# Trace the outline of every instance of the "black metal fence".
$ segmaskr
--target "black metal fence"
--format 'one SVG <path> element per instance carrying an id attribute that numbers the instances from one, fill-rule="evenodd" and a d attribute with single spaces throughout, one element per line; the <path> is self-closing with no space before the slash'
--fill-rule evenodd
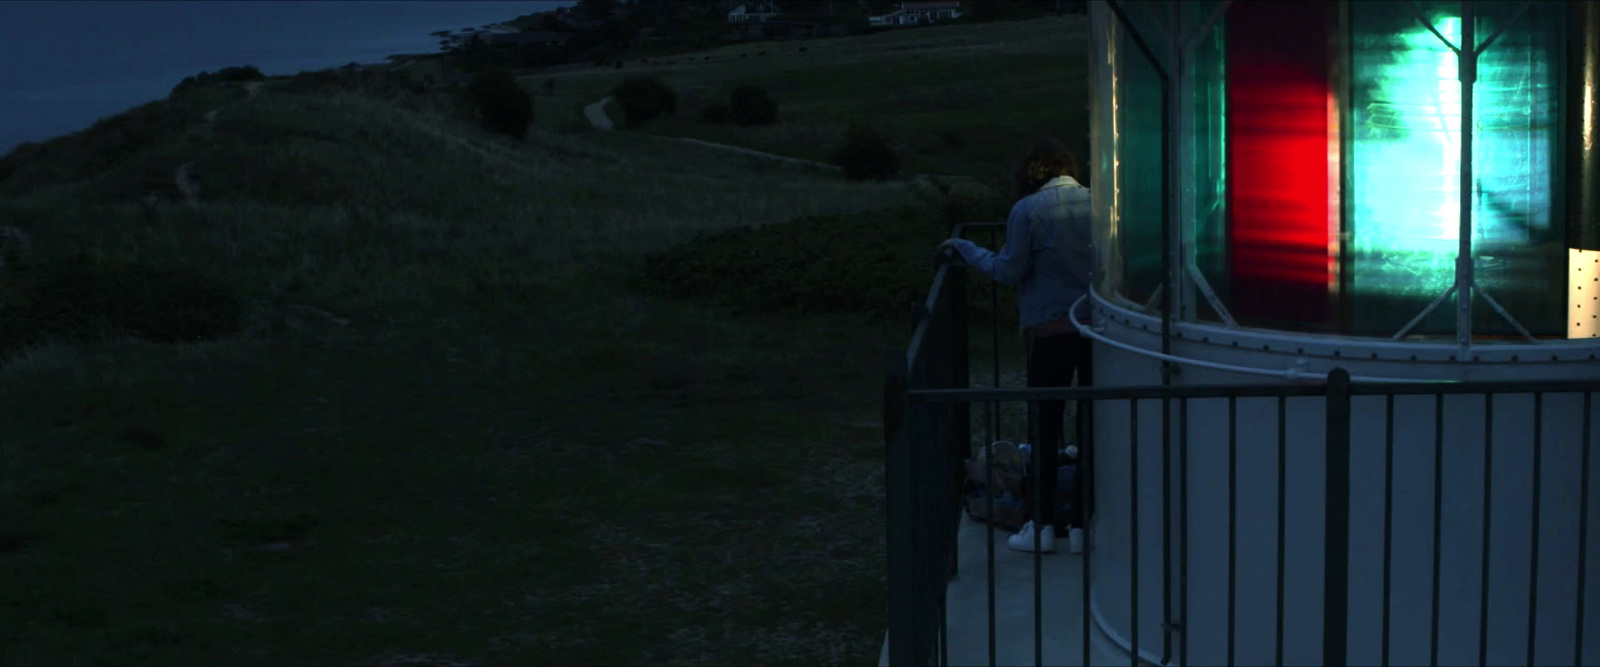
<path id="1" fill-rule="evenodd" d="M 1589 584 L 1586 580 L 1592 399 L 1600 381 L 1378 384 L 1351 384 L 1348 372 L 1335 368 L 1322 383 L 1286 385 L 999 388 L 998 328 L 994 328 L 994 388 L 970 387 L 967 272 L 958 262 L 939 265 L 926 301 L 913 307 L 915 324 L 908 349 L 887 356 L 884 402 L 888 526 L 889 662 L 895 665 L 950 664 L 947 586 L 958 570 L 958 540 L 966 473 L 963 463 L 973 451 L 972 405 L 1011 402 L 1054 400 L 1075 401 L 1080 415 L 1091 414 L 1094 406 L 1118 402 L 1127 406 L 1129 445 L 1125 450 L 1131 523 L 1129 553 L 1136 572 L 1129 579 L 1131 646 L 1141 648 L 1139 486 L 1140 403 L 1160 405 L 1161 535 L 1162 568 L 1160 663 L 1188 664 L 1189 562 L 1190 401 L 1223 399 L 1227 405 L 1227 501 L 1226 662 L 1234 665 L 1236 632 L 1238 405 L 1242 399 L 1275 401 L 1277 413 L 1276 665 L 1285 662 L 1285 447 L 1290 429 L 1321 428 L 1325 435 L 1322 555 L 1320 663 L 1348 665 L 1349 619 L 1368 615 L 1382 618 L 1381 663 L 1390 664 L 1390 639 L 1396 397 L 1433 397 L 1433 525 L 1430 664 L 1439 664 L 1441 529 L 1446 396 L 1479 396 L 1484 403 L 1482 587 L 1478 596 L 1478 663 L 1488 664 L 1491 486 L 1495 396 L 1531 395 L 1535 427 L 1532 437 L 1532 553 L 1526 614 L 1527 664 L 1586 663 L 1584 640 Z M 1557 500 L 1576 503 L 1577 525 L 1556 527 L 1577 532 L 1577 568 L 1570 656 L 1534 655 L 1540 605 L 1541 463 L 1545 401 L 1554 394 L 1581 404 L 1578 498 Z M 1381 599 L 1352 608 L 1350 591 L 1352 399 L 1365 396 L 1380 397 L 1384 404 Z M 1081 555 L 1081 665 L 1091 665 L 1091 547 Z M 1044 664 L 1040 555 L 1033 554 L 1033 654 L 1035 664 Z M 988 665 L 996 664 L 995 537 L 988 532 Z M 1323 424 L 1292 425 L 1286 405 L 1292 398 L 1325 403 Z M 1096 457 L 1104 439 L 1083 450 L 1083 495 L 1094 498 Z M 998 224 L 957 225 L 954 237 L 986 228 L 993 248 Z M 998 423 L 991 418 L 983 442 L 994 442 Z M 1031 470 L 1039 470 L 1037 445 Z M 1131 664 L 1143 663 L 1135 649 Z"/>

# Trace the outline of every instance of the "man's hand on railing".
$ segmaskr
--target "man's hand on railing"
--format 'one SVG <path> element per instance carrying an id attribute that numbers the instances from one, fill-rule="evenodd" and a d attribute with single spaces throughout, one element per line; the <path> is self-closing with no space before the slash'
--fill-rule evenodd
<path id="1" fill-rule="evenodd" d="M 957 263 L 962 260 L 959 252 L 955 249 L 954 244 L 955 239 L 946 239 L 937 246 L 934 259 L 935 265 Z"/>

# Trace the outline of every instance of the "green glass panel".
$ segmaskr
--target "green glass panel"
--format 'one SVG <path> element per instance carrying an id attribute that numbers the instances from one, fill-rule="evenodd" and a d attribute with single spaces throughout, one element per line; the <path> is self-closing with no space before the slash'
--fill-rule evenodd
<path id="1" fill-rule="evenodd" d="M 1114 167 L 1117 213 L 1112 223 L 1121 264 L 1121 293 L 1135 304 L 1159 307 L 1152 300 L 1163 281 L 1161 266 L 1162 203 L 1165 196 L 1166 171 L 1162 159 L 1164 99 L 1162 82 L 1155 68 L 1131 39 L 1119 39 L 1114 87 L 1116 159 Z"/>
<path id="2" fill-rule="evenodd" d="M 1181 9 L 1182 2 L 1175 2 L 1171 0 L 1123 0 L 1119 4 L 1134 29 L 1150 48 L 1157 54 L 1162 54 L 1171 29 L 1170 22 L 1171 15 L 1174 9 Z"/>
<path id="3" fill-rule="evenodd" d="M 1349 252 L 1352 328 L 1357 333 L 1382 335 L 1396 332 L 1453 283 L 1460 214 L 1461 97 L 1456 54 L 1399 3 L 1357 3 L 1351 3 L 1351 107 L 1350 189 Z M 1461 19 L 1436 7 L 1423 7 L 1429 20 L 1445 39 L 1460 43 Z M 1454 330 L 1453 310 L 1448 302 L 1413 333 L 1446 334 Z"/>
<path id="4" fill-rule="evenodd" d="M 1456 54 L 1399 3 L 1352 3 L 1352 77 L 1349 244 L 1352 327 L 1357 333 L 1384 335 L 1396 332 L 1453 283 L 1459 242 L 1463 102 Z M 1480 57 L 1474 90 L 1472 228 L 1476 282 L 1534 334 L 1556 334 L 1562 325 L 1560 219 L 1552 212 L 1558 114 L 1559 4 L 1533 3 L 1517 23 L 1507 24 L 1520 3 L 1476 3 L 1475 43 L 1480 45 L 1503 24 L 1507 28 Z M 1459 2 L 1422 3 L 1422 13 L 1446 41 L 1459 46 L 1463 36 Z M 1473 331 L 1487 335 L 1511 335 L 1516 330 L 1479 298 L 1474 303 Z M 1412 333 L 1447 337 L 1455 331 L 1454 299 L 1444 303 Z"/>
<path id="5" fill-rule="evenodd" d="M 1531 3 L 1520 19 L 1507 25 L 1518 3 L 1484 3 L 1475 25 L 1480 44 L 1504 25 L 1499 37 L 1480 55 L 1474 101 L 1473 200 L 1474 253 L 1476 282 L 1533 334 L 1562 335 L 1565 331 L 1565 251 L 1560 219 L 1555 213 L 1552 175 L 1556 165 L 1560 47 L 1560 3 Z M 1474 304 L 1473 331 L 1490 335 L 1514 335 L 1516 329 L 1481 300 Z"/>
<path id="6" fill-rule="evenodd" d="M 1226 222 L 1225 95 L 1224 21 L 1219 20 L 1189 55 L 1190 79 L 1188 86 L 1189 150 L 1194 225 L 1187 247 L 1192 249 L 1191 262 L 1224 306 L 1228 307 L 1228 243 Z M 1194 296 L 1197 314 L 1201 319 L 1220 321 L 1221 317 L 1198 291 Z M 1194 13 L 1196 27 L 1210 15 L 1215 2 L 1197 2 Z"/>

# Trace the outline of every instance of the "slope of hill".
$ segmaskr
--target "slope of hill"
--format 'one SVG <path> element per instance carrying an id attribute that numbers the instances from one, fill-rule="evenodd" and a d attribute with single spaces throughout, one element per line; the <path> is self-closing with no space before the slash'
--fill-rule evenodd
<path id="1" fill-rule="evenodd" d="M 309 291 L 301 297 L 346 310 L 373 305 L 371 291 L 392 290 L 392 275 L 427 272 L 432 289 L 446 290 L 460 271 L 503 270 L 506 279 L 525 284 L 573 277 L 583 270 L 616 265 L 709 231 L 771 223 L 802 216 L 883 208 L 905 200 L 904 184 L 851 184 L 762 160 L 733 158 L 708 149 L 641 140 L 613 146 L 535 130 L 522 143 L 496 137 L 463 121 L 447 95 L 416 93 L 373 73 L 341 79 L 270 80 L 258 97 L 208 95 L 215 121 L 193 100 L 158 101 L 106 120 L 79 134 L 20 148 L 0 161 L 0 216 L 35 237 L 34 251 L 42 257 L 82 253 L 98 257 L 130 253 L 129 260 L 209 266 L 250 292 L 268 292 L 292 270 Z M 173 171 L 190 162 L 201 205 L 181 207 Z M 300 258 L 296 269 L 282 265 L 290 257 Z"/>
<path id="2" fill-rule="evenodd" d="M 650 253 L 703 243 L 716 254 L 748 247 L 695 240 L 707 234 L 821 215 L 855 217 L 847 242 L 874 247 L 873 211 L 915 202 L 908 183 L 853 184 L 811 170 L 650 137 L 530 133 L 523 142 L 496 137 L 467 123 L 448 98 L 374 75 L 330 73 L 265 82 L 258 95 L 222 86 L 146 105 L 77 133 L 0 157 L 0 225 L 32 240 L 25 252 L 0 266 L 0 445 L 0 664 L 438 663 L 862 663 L 878 653 L 884 623 L 880 434 L 875 429 L 882 345 L 903 342 L 904 323 L 848 314 L 746 315 L 630 289 Z M 902 243 L 916 259 L 890 269 L 925 274 L 937 223 L 927 240 Z M 196 201 L 185 203 L 174 172 L 187 163 Z M 789 246 L 841 239 L 788 235 Z"/>
<path id="3" fill-rule="evenodd" d="M 998 219 L 1010 203 L 977 183 L 849 183 L 826 171 L 674 140 L 686 136 L 822 160 L 841 127 L 858 119 L 889 121 L 913 172 L 998 176 L 1037 134 L 1080 135 L 1081 32 L 1072 18 L 952 27 L 786 44 L 744 44 L 643 66 L 685 94 L 679 116 L 618 132 L 592 132 L 581 111 L 639 66 L 523 80 L 534 94 L 535 128 L 520 141 L 484 132 L 449 89 L 429 88 L 414 71 L 331 71 L 266 80 L 254 96 L 240 84 L 200 85 L 0 159 L 0 543 L 0 664 L 234 664 L 861 664 L 877 659 L 885 620 L 881 405 L 883 349 L 906 344 L 906 304 L 926 293 L 934 244 L 957 222 Z M 778 126 L 751 129 L 693 123 L 698 106 L 746 80 L 767 86 L 782 106 Z M 1001 359 L 1020 370 L 1012 296 L 999 290 Z M 973 318 L 987 318 L 991 284 L 973 280 Z M 1002 433 L 1021 433 L 1025 410 L 1002 410 Z M 976 344 L 971 369 L 988 378 L 990 349 Z"/>

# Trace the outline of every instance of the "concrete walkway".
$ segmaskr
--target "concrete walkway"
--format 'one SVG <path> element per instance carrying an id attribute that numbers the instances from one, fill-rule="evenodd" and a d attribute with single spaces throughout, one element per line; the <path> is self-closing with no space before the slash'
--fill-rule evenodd
<path id="1" fill-rule="evenodd" d="M 947 589 L 948 664 L 952 666 L 989 665 L 987 543 L 989 527 L 963 516 L 959 537 L 959 572 Z M 995 597 L 995 665 L 1034 665 L 1034 556 L 1009 550 L 1006 546 L 1007 531 L 994 530 Z M 1043 639 L 1041 644 L 1043 665 L 1083 666 L 1084 625 L 1082 621 L 1082 556 L 1068 554 L 1064 540 L 1058 540 L 1058 552 L 1041 556 Z M 1090 622 L 1090 665 L 1128 665 L 1128 654 L 1116 647 Z M 880 667 L 889 665 L 887 638 L 880 659 Z"/>

